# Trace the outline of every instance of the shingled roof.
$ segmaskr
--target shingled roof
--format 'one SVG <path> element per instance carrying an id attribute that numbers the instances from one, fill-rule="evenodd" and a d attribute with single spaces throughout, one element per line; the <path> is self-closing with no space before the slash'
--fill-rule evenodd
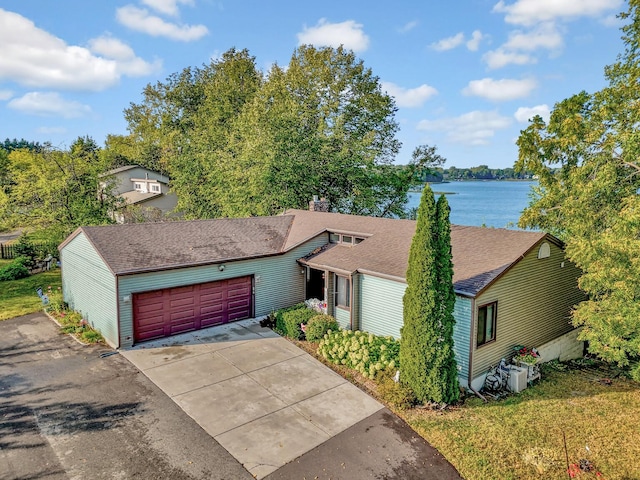
<path id="1" fill-rule="evenodd" d="M 333 244 L 301 259 L 302 263 L 318 269 L 329 270 L 348 274 L 357 272 L 391 278 L 400 281 L 405 280 L 410 245 L 415 231 L 415 221 L 298 210 L 289 210 L 279 216 L 116 225 L 88 227 L 81 227 L 60 246 L 61 249 L 82 231 L 114 274 L 119 275 L 233 261 L 281 254 L 319 235 L 334 232 L 363 237 L 365 241 L 353 246 Z M 458 294 L 475 296 L 483 290 L 545 238 L 560 245 L 560 240 L 541 232 L 534 232 L 452 225 L 451 234 L 454 271 L 454 288 Z"/>
<path id="2" fill-rule="evenodd" d="M 60 250 L 81 232 L 85 235 L 113 273 L 118 275 L 225 262 L 278 254 L 282 252 L 293 218 L 289 216 L 277 216 L 273 217 L 253 217 L 249 218 L 184 221 L 81 227 L 60 246 Z"/>
<path id="3" fill-rule="evenodd" d="M 365 217 L 331 213 L 311 212 L 300 210 L 290 210 L 285 213 L 295 217 L 287 245 L 298 243 L 325 231 L 358 234 L 369 238 L 354 246 L 333 245 L 311 256 L 304 258 L 301 262 L 318 269 L 326 269 L 348 273 L 359 272 L 391 277 L 404 281 L 408 262 L 409 249 L 415 230 L 415 221 Z M 451 225 L 451 238 L 454 269 L 454 289 L 460 294 L 475 296 L 484 289 L 542 240 L 547 238 L 559 244 L 558 240 L 544 233 L 468 226 Z"/>

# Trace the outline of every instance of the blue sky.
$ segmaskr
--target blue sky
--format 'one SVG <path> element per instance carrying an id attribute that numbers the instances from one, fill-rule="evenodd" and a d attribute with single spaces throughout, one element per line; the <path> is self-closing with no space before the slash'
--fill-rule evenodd
<path id="1" fill-rule="evenodd" d="M 130 103 L 140 102 L 143 88 L 187 67 L 205 65 L 231 47 L 247 48 L 264 72 L 275 62 L 285 66 L 299 44 L 345 46 L 352 49 L 380 79 L 384 89 L 396 98 L 403 149 L 396 161 L 406 163 L 417 144 L 434 144 L 447 160 L 446 166 L 468 167 L 485 164 L 495 168 L 511 167 L 517 156 L 515 141 L 531 115 L 538 112 L 545 118 L 555 103 L 582 90 L 593 92 L 606 85 L 602 70 L 623 50 L 617 14 L 628 7 L 623 0 L 480 0 L 381 2 L 377 0 L 325 0 L 321 2 L 237 0 L 123 0 L 103 2 L 80 0 L 0 0 L 0 139 L 17 137 L 66 148 L 79 136 L 89 135 L 102 146 L 107 134 L 127 134 L 123 111 Z"/>

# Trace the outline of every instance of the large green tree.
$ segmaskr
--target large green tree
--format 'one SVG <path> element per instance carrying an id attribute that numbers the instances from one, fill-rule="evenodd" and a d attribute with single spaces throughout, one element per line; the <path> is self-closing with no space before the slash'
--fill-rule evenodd
<path id="1" fill-rule="evenodd" d="M 581 338 L 589 341 L 590 351 L 609 361 L 623 365 L 640 356 L 640 300 L 640 224 L 638 218 L 640 179 L 640 56 L 640 0 L 630 0 L 628 11 L 620 15 L 627 22 L 622 29 L 625 48 L 613 64 L 604 68 L 608 86 L 593 94 L 581 92 L 556 104 L 547 124 L 539 117 L 534 118 L 518 139 L 519 153 L 516 170 L 533 170 L 539 177 L 539 185 L 533 192 L 531 205 L 524 211 L 519 224 L 523 227 L 536 227 L 553 232 L 565 241 L 567 256 L 584 271 L 578 285 L 588 294 L 588 300 L 578 305 L 573 314 L 574 325 L 583 327 Z"/>
<path id="2" fill-rule="evenodd" d="M 109 223 L 108 210 L 113 207 L 114 198 L 108 195 L 98 197 L 98 174 L 104 170 L 104 166 L 100 160 L 99 148 L 90 137 L 79 137 L 68 150 L 58 150 L 48 146 L 36 150 L 24 148 L 13 150 L 8 157 L 8 167 L 12 184 L 0 201 L 0 218 L 6 225 L 26 227 L 32 230 L 43 230 L 48 232 L 52 240 L 60 241 L 78 226 Z"/>
<path id="3" fill-rule="evenodd" d="M 420 402 L 454 403 L 459 397 L 456 363 L 453 350 L 453 329 L 454 325 L 453 308 L 455 300 L 452 281 L 453 271 L 451 257 L 449 206 L 444 194 L 435 202 L 433 192 L 427 184 L 423 191 L 419 208 L 415 234 L 410 249 L 407 273 L 407 287 L 403 300 L 404 323 L 401 333 L 400 363 L 401 369 L 401 381 L 411 388 Z"/>
<path id="4" fill-rule="evenodd" d="M 138 145 L 142 158 L 153 158 L 157 168 L 168 172 L 180 201 L 179 207 L 189 218 L 275 214 L 287 208 L 304 208 L 313 194 L 325 197 L 335 211 L 381 216 L 403 216 L 409 187 L 416 183 L 415 169 L 427 166 L 433 155 L 419 155 L 407 169 L 397 169 L 393 162 L 400 146 L 396 138 L 395 103 L 381 88 L 379 80 L 353 53 L 342 48 L 337 49 L 303 46 L 295 50 L 286 68 L 275 65 L 264 75 L 256 69 L 255 60 L 247 52 L 233 49 L 203 68 L 188 68 L 145 90 L 141 104 L 132 104 L 125 112 L 133 142 Z"/>

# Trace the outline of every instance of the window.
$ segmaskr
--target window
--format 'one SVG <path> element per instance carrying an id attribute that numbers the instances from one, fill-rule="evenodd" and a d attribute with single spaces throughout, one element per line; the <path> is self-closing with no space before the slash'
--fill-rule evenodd
<path id="1" fill-rule="evenodd" d="M 160 186 L 159 184 L 151 184 L 150 187 L 151 192 L 155 192 L 159 193 L 161 191 Z"/>
<path id="2" fill-rule="evenodd" d="M 355 237 L 355 242 L 353 243 L 358 244 L 364 241 L 364 238 L 359 237 Z"/>
<path id="3" fill-rule="evenodd" d="M 340 243 L 340 235 L 335 233 L 330 233 L 330 235 L 329 239 L 330 243 L 336 243 L 334 244 Z"/>
<path id="4" fill-rule="evenodd" d="M 335 302 L 336 306 L 339 306 L 349 308 L 350 306 L 350 282 L 349 278 L 341 276 L 336 276 L 336 287 Z"/>
<path id="5" fill-rule="evenodd" d="M 346 243 L 351 244 L 353 240 L 354 239 L 350 236 L 344 235 L 342 237 L 342 243 Z"/>
<path id="6" fill-rule="evenodd" d="M 477 346 L 480 346 L 495 340 L 496 336 L 497 301 L 479 307 L 477 319 Z"/>
<path id="7" fill-rule="evenodd" d="M 550 247 L 548 243 L 544 242 L 540 245 L 538 253 L 538 259 L 541 259 L 550 257 Z"/>
<path id="8" fill-rule="evenodd" d="M 138 191 L 142 191 L 143 187 L 142 188 L 142 183 L 135 182 L 134 185 L 134 190 Z"/>

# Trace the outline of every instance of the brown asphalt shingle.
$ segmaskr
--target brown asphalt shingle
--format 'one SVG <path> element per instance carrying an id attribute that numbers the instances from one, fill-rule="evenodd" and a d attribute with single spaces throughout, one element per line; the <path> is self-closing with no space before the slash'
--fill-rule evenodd
<path id="1" fill-rule="evenodd" d="M 294 244 L 324 230 L 372 235 L 359 245 L 349 246 L 335 245 L 306 260 L 307 264 L 316 268 L 336 269 L 351 273 L 356 271 L 380 274 L 405 279 L 409 251 L 415 228 L 415 221 L 354 216 L 331 213 L 310 212 L 303 210 L 290 210 L 285 213 L 296 217 L 287 244 Z M 475 295 L 531 249 L 534 245 L 547 236 L 543 233 L 479 227 L 451 225 L 451 236 L 454 271 L 454 287 L 457 292 Z"/>
<path id="2" fill-rule="evenodd" d="M 314 268 L 350 273 L 358 272 L 390 277 L 403 282 L 406 273 L 409 251 L 415 228 L 415 221 L 296 210 L 289 210 L 280 216 L 101 226 L 97 227 L 83 227 L 76 232 L 83 232 L 115 274 L 133 273 L 224 262 L 280 254 L 326 232 L 335 232 L 364 237 L 365 241 L 353 246 L 333 245 L 301 260 Z M 476 295 L 544 238 L 559 243 L 557 239 L 543 233 L 465 226 L 452 225 L 451 232 L 454 273 L 454 287 L 456 292 L 472 296 Z M 74 233 L 61 247 L 73 239 Z"/>
<path id="3" fill-rule="evenodd" d="M 84 227 L 80 229 L 94 246 L 103 259 L 115 274 L 149 271 L 237 260 L 281 253 L 293 218 L 288 216 L 260 217 L 133 224 Z"/>

